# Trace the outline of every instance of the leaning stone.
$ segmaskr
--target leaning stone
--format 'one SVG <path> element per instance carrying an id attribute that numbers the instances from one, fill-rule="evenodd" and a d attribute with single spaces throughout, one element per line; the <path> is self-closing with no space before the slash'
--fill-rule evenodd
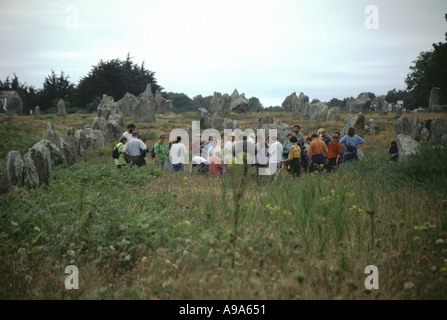
<path id="1" fill-rule="evenodd" d="M 400 159 L 401 158 L 405 158 L 410 155 L 416 153 L 419 147 L 419 143 L 412 138 L 408 135 L 402 134 L 398 134 L 396 140 L 398 146 Z"/>
<path id="2" fill-rule="evenodd" d="M 356 99 L 352 99 L 352 97 L 347 103 L 347 108 L 349 113 L 368 113 L 370 110 L 371 101 L 368 93 L 360 93 Z"/>
<path id="3" fill-rule="evenodd" d="M 431 121 L 430 128 L 430 140 L 434 142 L 441 142 L 441 139 L 444 134 L 447 134 L 447 126 L 444 120 L 440 117 L 437 117 Z"/>
<path id="4" fill-rule="evenodd" d="M 410 122 L 408 118 L 404 116 L 402 116 L 396 120 L 395 123 L 395 129 L 396 135 L 402 134 L 411 136 L 411 126 Z"/>
<path id="5" fill-rule="evenodd" d="M 24 162 L 19 152 L 17 151 L 10 151 L 7 156 L 7 172 L 9 180 L 11 184 L 18 187 L 22 187 L 23 185 L 23 176 Z"/>

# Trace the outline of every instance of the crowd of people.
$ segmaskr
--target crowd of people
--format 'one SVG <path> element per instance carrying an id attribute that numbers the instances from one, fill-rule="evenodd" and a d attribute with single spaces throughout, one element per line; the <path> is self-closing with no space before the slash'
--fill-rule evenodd
<path id="1" fill-rule="evenodd" d="M 278 175 L 281 171 L 296 176 L 308 173 L 337 170 L 341 163 L 358 159 L 357 151 L 365 143 L 364 139 L 357 135 L 353 127 L 349 128 L 346 135 L 340 138 L 340 132 L 333 132 L 330 137 L 322 127 L 305 139 L 301 132 L 301 128 L 298 124 L 293 126 L 293 132 L 288 133 L 286 141 L 282 144 L 275 135 L 271 135 L 267 141 L 263 135 L 250 133 L 244 131 L 238 135 L 233 132 L 227 136 L 222 131 L 219 138 L 211 133 L 208 140 L 189 145 L 190 150 L 200 150 L 200 155 L 192 155 L 190 168 L 202 174 L 209 174 L 213 176 L 229 173 L 229 164 L 235 163 L 244 165 L 247 170 L 249 166 L 255 167 L 259 175 Z M 146 165 L 146 155 L 150 153 L 156 166 L 161 169 L 167 168 L 172 172 L 184 172 L 184 167 L 188 153 L 186 147 L 182 142 L 182 138 L 178 136 L 171 141 L 166 142 L 166 135 L 160 135 L 159 140 L 150 150 L 142 140 L 134 124 L 129 124 L 115 148 L 119 151 L 119 157 L 115 159 L 115 165 L 119 169 L 127 165 L 134 165 L 141 166 Z M 392 162 L 397 161 L 399 154 L 396 142 L 392 141 L 388 150 Z"/>

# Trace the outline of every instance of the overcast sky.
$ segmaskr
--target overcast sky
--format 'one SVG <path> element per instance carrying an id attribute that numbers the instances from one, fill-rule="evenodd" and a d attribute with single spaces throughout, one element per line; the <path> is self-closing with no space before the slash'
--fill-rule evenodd
<path id="1" fill-rule="evenodd" d="M 236 88 L 248 97 L 257 96 L 265 106 L 280 105 L 288 94 L 303 92 L 312 98 L 328 101 L 334 97 L 341 99 L 367 91 L 382 95 L 393 88 L 405 89 L 404 80 L 409 71 L 409 67 L 421 51 L 431 50 L 433 43 L 443 41 L 447 26 L 444 16 L 447 12 L 447 1 L 443 0 L 249 0 L 162 0 L 132 1 L 0 0 L 0 80 L 17 73 L 20 81 L 39 88 L 52 69 L 58 74 L 63 70 L 74 84 L 101 60 L 124 59 L 129 51 L 135 63 L 145 62 L 147 69 L 154 71 L 159 84 L 168 91 L 185 93 L 192 98 L 196 95 L 212 95 L 214 91 L 230 94 Z"/>

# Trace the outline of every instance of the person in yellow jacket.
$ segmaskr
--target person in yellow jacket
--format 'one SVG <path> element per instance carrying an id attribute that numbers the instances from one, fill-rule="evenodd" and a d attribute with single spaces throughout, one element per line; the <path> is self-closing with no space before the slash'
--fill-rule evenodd
<path id="1" fill-rule="evenodd" d="M 281 163 L 289 162 L 290 168 L 289 172 L 294 176 L 300 176 L 301 172 L 301 150 L 299 146 L 297 144 L 298 139 L 294 136 L 293 135 L 290 139 L 291 145 L 288 149 L 289 151 L 289 156 L 288 158 L 281 161 Z"/>
<path id="2" fill-rule="evenodd" d="M 119 157 L 118 158 L 114 160 L 117 167 L 119 169 L 126 165 L 127 165 L 126 157 L 124 156 L 123 151 L 125 145 L 127 141 L 127 138 L 123 136 L 122 136 L 119 141 L 119 143 L 115 146 L 118 150 L 119 154 Z"/>

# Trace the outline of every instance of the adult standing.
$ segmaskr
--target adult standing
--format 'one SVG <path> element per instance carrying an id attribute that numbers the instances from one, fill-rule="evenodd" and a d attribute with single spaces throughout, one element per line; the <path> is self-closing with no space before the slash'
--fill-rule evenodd
<path id="1" fill-rule="evenodd" d="M 321 128 L 320 128 L 317 133 L 318 133 L 320 139 L 324 142 L 325 142 L 326 146 L 328 146 L 328 145 L 332 140 L 329 136 L 325 131 L 325 129 Z"/>
<path id="2" fill-rule="evenodd" d="M 305 170 L 306 172 L 308 165 L 308 161 L 306 161 L 306 156 L 305 152 L 309 151 L 307 150 L 306 149 L 304 135 L 300 132 L 301 128 L 300 125 L 296 124 L 293 128 L 293 134 L 297 139 L 297 144 L 299 147 L 301 151 L 301 166 L 304 172 Z"/>
<path id="3" fill-rule="evenodd" d="M 127 141 L 130 141 L 132 138 L 132 132 L 135 131 L 135 127 L 136 128 L 134 124 L 132 123 L 127 126 L 127 130 L 123 133 L 123 136 L 127 138 Z"/>
<path id="4" fill-rule="evenodd" d="M 114 160 L 116 165 L 118 169 L 120 169 L 127 164 L 126 158 L 125 157 L 123 153 L 123 150 L 127 141 L 127 138 L 123 136 L 119 139 L 119 143 L 114 147 L 118 150 L 119 154 L 119 156 L 118 158 Z"/>
<path id="5" fill-rule="evenodd" d="M 269 167 L 270 175 L 273 175 L 273 173 L 276 177 L 278 175 L 281 163 L 283 147 L 281 143 L 278 141 L 276 136 L 271 136 L 270 139 L 271 143 L 272 142 L 268 150 L 269 155 L 270 153 L 269 162 Z"/>
<path id="6" fill-rule="evenodd" d="M 187 153 L 184 143 L 180 143 L 181 139 L 181 136 L 178 136 L 171 148 L 171 159 L 173 167 L 173 172 L 177 172 L 181 171 L 183 174 L 184 172 L 185 157 Z"/>
<path id="7" fill-rule="evenodd" d="M 148 148 L 147 148 L 146 144 L 139 139 L 139 134 L 136 130 L 132 134 L 132 139 L 127 142 L 123 150 L 123 154 L 130 160 L 132 166 L 134 164 L 140 167 L 141 166 L 146 165 L 146 162 L 143 155 L 141 154 L 144 152 L 148 152 Z"/>
<path id="8" fill-rule="evenodd" d="M 312 134 L 311 139 L 312 137 L 312 140 L 309 147 L 309 161 L 310 173 L 314 172 L 317 168 L 321 168 L 322 169 L 327 162 L 328 150 L 328 149 L 325 143 L 321 140 L 319 138 L 317 134 Z"/>
<path id="9" fill-rule="evenodd" d="M 290 132 L 288 135 L 287 133 L 287 139 L 286 141 L 283 145 L 282 160 L 287 160 L 289 157 L 289 148 L 292 146 L 291 139 L 293 136 L 292 132 L 291 134 Z M 286 172 L 288 171 L 289 163 L 288 161 L 281 161 L 284 172 Z"/>
<path id="10" fill-rule="evenodd" d="M 354 159 L 356 160 L 358 159 L 357 152 L 360 147 L 365 143 L 365 140 L 355 134 L 355 129 L 354 127 L 350 127 L 347 132 L 347 136 L 346 134 L 340 141 L 340 144 L 343 145 L 344 149 L 345 149 L 344 154 L 344 162 L 349 161 Z"/>
<path id="11" fill-rule="evenodd" d="M 159 142 L 155 144 L 154 149 L 155 157 L 154 162 L 158 168 L 162 169 L 162 171 L 165 167 L 167 153 L 168 153 L 166 145 L 164 144 L 165 140 L 165 135 L 160 135 L 159 140 Z"/>
<path id="12" fill-rule="evenodd" d="M 296 124 L 293 128 L 293 137 L 294 135 L 297 139 L 297 143 L 296 144 L 301 148 L 299 149 L 304 149 L 304 146 L 305 142 L 303 134 L 300 131 L 301 128 L 300 125 Z"/>

